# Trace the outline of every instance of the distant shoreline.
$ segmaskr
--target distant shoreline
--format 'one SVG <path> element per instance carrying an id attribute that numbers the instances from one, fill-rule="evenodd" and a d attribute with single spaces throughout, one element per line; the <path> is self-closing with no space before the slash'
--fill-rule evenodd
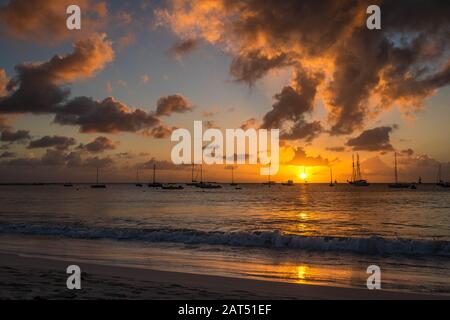
<path id="1" fill-rule="evenodd" d="M 346 300 L 361 299 L 365 300 L 378 299 L 398 300 L 402 299 L 450 299 L 446 296 L 407 293 L 379 290 L 372 290 L 275 282 L 256 280 L 152 270 L 118 266 L 112 266 L 71 261 L 53 260 L 45 258 L 6 254 L 0 254 L 0 273 L 2 280 L 0 284 L 0 299 L 152 299 L 254 299 L 269 300 L 292 299 L 333 299 Z M 82 273 L 82 290 L 68 290 L 65 283 L 67 278 L 66 267 L 72 264 L 80 265 Z"/>

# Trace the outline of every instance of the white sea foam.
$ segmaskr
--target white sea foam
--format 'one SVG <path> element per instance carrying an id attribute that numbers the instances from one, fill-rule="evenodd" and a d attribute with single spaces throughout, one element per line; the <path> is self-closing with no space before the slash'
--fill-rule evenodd
<path id="1" fill-rule="evenodd" d="M 121 241 L 168 242 L 174 243 L 220 245 L 242 247 L 253 247 L 273 249 L 294 249 L 324 252 L 347 252 L 360 254 L 381 255 L 441 256 L 450 257 L 450 241 L 402 239 L 391 239 L 375 236 L 366 238 L 346 237 L 326 237 L 304 236 L 285 234 L 277 231 L 269 232 L 212 232 L 184 229 L 172 229 L 168 228 L 154 229 L 120 228 L 110 228 L 90 227 L 79 225 L 21 224 L 0 224 L 0 233 L 7 234 L 41 235 L 80 239 L 105 239 Z"/>

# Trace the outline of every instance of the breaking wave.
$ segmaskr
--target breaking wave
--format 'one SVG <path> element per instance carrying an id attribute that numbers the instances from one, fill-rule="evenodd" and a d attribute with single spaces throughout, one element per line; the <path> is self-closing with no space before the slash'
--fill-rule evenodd
<path id="1" fill-rule="evenodd" d="M 122 241 L 166 242 L 173 243 L 219 245 L 242 247 L 250 247 L 274 249 L 293 249 L 324 252 L 344 252 L 374 255 L 402 255 L 425 256 L 437 256 L 450 257 L 450 241 L 404 239 L 400 238 L 391 239 L 375 236 L 365 238 L 349 237 L 330 237 L 306 236 L 287 234 L 276 231 L 234 232 L 204 231 L 185 229 L 172 229 L 168 228 L 152 229 L 91 227 L 80 225 L 16 224 L 0 224 L 0 233 L 7 234 L 54 236 L 77 239 L 100 239 Z"/>

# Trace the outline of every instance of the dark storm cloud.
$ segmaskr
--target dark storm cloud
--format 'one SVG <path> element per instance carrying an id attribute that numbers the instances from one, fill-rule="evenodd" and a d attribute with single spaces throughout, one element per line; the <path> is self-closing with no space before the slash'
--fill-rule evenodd
<path id="1" fill-rule="evenodd" d="M 265 76 L 270 70 L 287 66 L 293 63 L 286 54 L 281 54 L 273 57 L 269 57 L 262 55 L 262 53 L 258 51 L 253 51 L 237 57 L 233 59 L 230 68 L 230 72 L 238 82 L 239 81 L 245 82 L 251 85 L 257 80 Z"/>
<path id="2" fill-rule="evenodd" d="M 299 69 L 292 85 L 284 87 L 283 90 L 274 97 L 276 101 L 273 105 L 271 110 L 264 116 L 263 121 L 262 128 L 285 128 L 281 134 L 281 139 L 292 140 L 303 139 L 307 141 L 311 141 L 323 131 L 322 125 L 319 121 L 307 122 L 305 116 L 311 113 L 314 108 L 314 102 L 317 91 L 317 87 L 323 79 L 322 74 L 308 74 L 303 69 Z M 286 128 L 285 122 L 292 122 L 291 128 Z"/>
<path id="3" fill-rule="evenodd" d="M 160 98 L 157 102 L 156 115 L 161 116 L 169 116 L 175 113 L 184 113 L 190 111 L 192 111 L 192 107 L 188 100 L 181 95 L 177 94 L 166 96 Z"/>
<path id="4" fill-rule="evenodd" d="M 55 136 L 45 136 L 39 139 L 34 140 L 29 143 L 28 147 L 29 149 L 54 147 L 57 149 L 61 150 L 65 150 L 77 143 L 76 142 L 75 138 L 53 135 Z"/>
<path id="5" fill-rule="evenodd" d="M 0 141 L 12 143 L 16 142 L 20 142 L 31 139 L 31 137 L 29 131 L 25 130 L 20 130 L 14 131 L 10 129 L 6 129 L 1 132 Z"/>
<path id="6" fill-rule="evenodd" d="M 85 145 L 81 145 L 80 144 L 79 149 L 86 150 L 89 152 L 96 153 L 101 153 L 108 150 L 112 150 L 116 149 L 116 145 L 113 141 L 106 137 L 101 136 L 99 137 L 98 137 L 93 141 Z"/>
<path id="7" fill-rule="evenodd" d="M 251 83 L 262 77 L 271 69 L 279 69 L 289 65 L 295 69 L 299 65 L 303 66 L 302 74 L 324 73 L 326 80 L 321 83 L 317 91 L 328 111 L 329 132 L 334 135 L 350 134 L 355 130 L 361 130 L 370 119 L 396 104 L 400 104 L 403 112 L 410 113 L 424 107 L 424 100 L 434 94 L 436 90 L 449 84 L 450 36 L 450 1 L 406 0 L 393 1 L 349 0 L 336 1 L 296 0 L 250 0 L 246 1 L 228 0 L 207 3 L 190 0 L 172 0 L 172 8 L 159 10 L 156 15 L 160 22 L 168 24 L 176 34 L 184 38 L 187 34 L 219 46 L 232 55 L 231 74 L 238 80 Z M 370 30 L 366 29 L 367 7 L 373 4 L 380 4 L 382 15 L 382 30 Z M 265 126 L 272 126 L 291 121 L 290 117 L 278 117 L 279 112 L 271 110 L 265 117 Z M 289 111 L 289 114 L 303 114 L 304 104 L 296 101 L 292 108 L 300 111 Z M 284 88 L 278 95 L 293 94 Z M 316 82 L 315 77 L 308 77 L 307 82 Z M 317 87 L 313 83 L 308 87 Z"/>
<path id="8" fill-rule="evenodd" d="M 181 57 L 186 55 L 190 53 L 195 50 L 198 46 L 200 42 L 196 39 L 188 39 L 183 41 L 176 43 L 169 49 L 169 53 L 175 57 Z"/>
<path id="9" fill-rule="evenodd" d="M 55 108 L 56 114 L 53 122 L 65 125 L 76 125 L 80 127 L 80 132 L 88 133 L 97 132 L 105 133 L 126 132 L 135 132 L 152 127 L 159 124 L 160 120 L 154 115 L 140 109 L 132 109 L 121 102 L 109 97 L 101 101 L 97 101 L 87 97 L 78 97 L 71 100 L 64 105 Z"/>
<path id="10" fill-rule="evenodd" d="M 76 42 L 72 53 L 62 56 L 56 55 L 47 62 L 39 63 L 25 63 L 15 66 L 16 76 L 11 79 L 7 86 L 8 94 L 0 99 L 0 113 L 54 113 L 57 106 L 66 100 L 70 92 L 68 88 L 63 85 L 76 80 L 90 77 L 96 72 L 104 68 L 106 64 L 114 59 L 114 52 L 112 49 L 110 41 L 106 40 L 105 35 L 94 34 L 90 38 Z"/>
<path id="11" fill-rule="evenodd" d="M 355 150 L 368 151 L 389 151 L 394 150 L 390 142 L 390 134 L 396 127 L 383 126 L 375 128 L 366 130 L 356 137 L 352 138 L 347 141 L 346 145 L 351 147 Z"/>

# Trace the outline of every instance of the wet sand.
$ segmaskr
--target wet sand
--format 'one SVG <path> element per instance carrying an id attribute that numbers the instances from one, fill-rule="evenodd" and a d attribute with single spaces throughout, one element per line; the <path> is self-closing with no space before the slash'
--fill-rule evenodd
<path id="1" fill-rule="evenodd" d="M 162 271 L 126 267 L 91 264 L 80 262 L 55 260 L 6 254 L 0 254 L 0 299 L 261 299 L 266 300 L 277 299 L 441 299 L 447 297 L 404 293 L 379 290 L 375 291 L 371 290 L 273 282 L 256 280 Z M 66 285 L 66 267 L 71 264 L 77 264 L 81 269 L 81 290 L 67 290 Z"/>

